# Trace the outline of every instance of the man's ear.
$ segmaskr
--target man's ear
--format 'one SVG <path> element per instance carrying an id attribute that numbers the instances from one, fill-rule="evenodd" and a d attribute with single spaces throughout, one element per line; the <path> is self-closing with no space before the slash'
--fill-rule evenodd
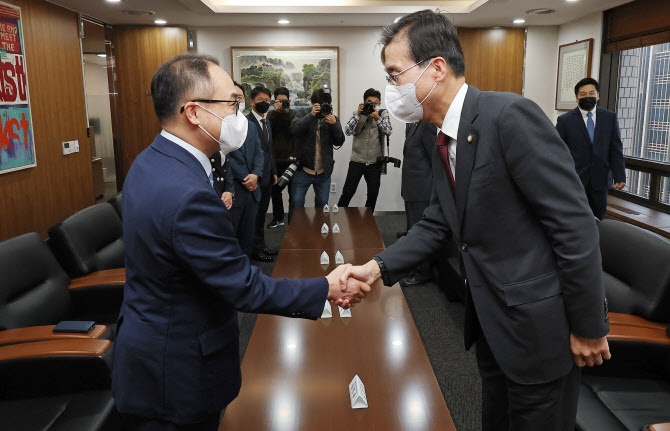
<path id="1" fill-rule="evenodd" d="M 452 74 L 451 68 L 443 57 L 436 57 L 430 66 L 433 70 L 429 72 L 433 74 L 437 82 L 444 81 L 447 76 Z"/>
<path id="2" fill-rule="evenodd" d="M 197 109 L 197 105 L 193 104 L 186 104 L 184 108 L 184 112 L 183 114 L 186 118 L 192 125 L 197 126 L 201 124 L 201 122 L 199 118 Z"/>

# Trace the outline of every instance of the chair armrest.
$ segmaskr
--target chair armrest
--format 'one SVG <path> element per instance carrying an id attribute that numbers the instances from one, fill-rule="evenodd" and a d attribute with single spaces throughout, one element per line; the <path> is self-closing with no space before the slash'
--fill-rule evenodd
<path id="1" fill-rule="evenodd" d="M 670 431 L 670 423 L 660 423 L 662 424 L 657 424 L 651 425 L 648 427 L 649 431 Z"/>
<path id="2" fill-rule="evenodd" d="M 609 340 L 616 340 L 635 341 L 660 344 L 670 345 L 670 337 L 667 335 L 665 327 L 659 328 L 651 328 L 612 324 L 611 322 L 610 327 L 610 331 L 606 338 Z"/>
<path id="3" fill-rule="evenodd" d="M 97 339 L 108 331 L 106 325 L 96 325 L 90 332 L 85 334 L 79 333 L 53 333 L 54 324 L 46 326 L 39 326 L 13 329 L 0 331 L 0 346 L 23 343 L 55 340 L 76 339 Z"/>
<path id="4" fill-rule="evenodd" d="M 124 285 L 126 280 L 125 268 L 117 268 L 108 270 L 98 271 L 82 277 L 72 279 L 70 284 L 69 289 L 76 289 L 84 287 Z"/>
<path id="5" fill-rule="evenodd" d="M 112 343 L 108 340 L 90 339 L 71 339 L 69 340 L 57 340 L 18 344 L 8 346 L 0 347 L 0 362 L 9 360 L 20 359 L 44 357 L 71 356 L 91 356 L 98 357 L 103 355 L 110 348 Z"/>
<path id="6" fill-rule="evenodd" d="M 638 316 L 627 314 L 615 313 L 609 312 L 609 320 L 611 325 L 617 325 L 637 327 L 645 328 L 654 329 L 665 331 L 668 324 L 666 323 L 654 322 Z"/>

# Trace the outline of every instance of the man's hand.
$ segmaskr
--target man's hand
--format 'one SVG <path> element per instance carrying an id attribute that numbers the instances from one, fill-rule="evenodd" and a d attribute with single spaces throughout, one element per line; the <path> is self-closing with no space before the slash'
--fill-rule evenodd
<path id="1" fill-rule="evenodd" d="M 335 115 L 331 113 L 331 114 L 324 117 L 324 118 L 327 123 L 332 125 L 336 123 L 337 120 L 336 119 Z"/>
<path id="2" fill-rule="evenodd" d="M 275 100 L 274 103 L 274 110 L 277 111 L 282 111 L 282 107 L 281 102 L 280 100 Z"/>
<path id="3" fill-rule="evenodd" d="M 245 188 L 249 191 L 253 191 L 257 188 L 258 176 L 254 174 L 248 174 L 244 179 L 242 183 Z"/>
<path id="4" fill-rule="evenodd" d="M 320 104 L 314 104 L 312 109 L 311 114 L 311 116 L 312 114 L 315 118 L 320 111 L 322 109 L 320 108 Z"/>
<path id="5" fill-rule="evenodd" d="M 578 367 L 583 367 L 587 364 L 590 368 L 595 365 L 602 365 L 604 360 L 609 360 L 611 357 L 608 344 L 606 337 L 595 339 L 582 338 L 572 333 L 570 335 L 570 343 L 575 363 Z"/>
<path id="6" fill-rule="evenodd" d="M 375 120 L 379 120 L 380 118 L 380 116 L 377 110 L 376 109 L 368 116 L 371 118 Z"/>
<path id="7" fill-rule="evenodd" d="M 620 182 L 622 183 L 617 183 L 616 182 L 615 187 L 617 190 L 621 190 L 625 187 L 626 183 L 624 182 Z"/>
<path id="8" fill-rule="evenodd" d="M 357 115 L 360 116 L 362 115 L 362 112 L 364 107 L 364 103 L 360 103 L 357 111 Z"/>
<path id="9" fill-rule="evenodd" d="M 370 286 L 376 282 L 381 276 L 381 272 L 378 264 L 375 260 L 371 260 L 362 266 L 351 266 L 351 268 L 347 268 L 340 276 L 340 285 L 345 286 L 349 278 L 352 277 Z"/>
<path id="10" fill-rule="evenodd" d="M 278 178 L 277 175 L 273 175 L 273 185 L 276 185 L 277 183 Z"/>
<path id="11" fill-rule="evenodd" d="M 371 289 L 369 285 L 349 276 L 353 267 L 350 263 L 338 267 L 326 276 L 329 284 L 329 291 L 327 299 L 333 303 L 345 308 L 350 308 L 364 299 Z"/>
<path id="12" fill-rule="evenodd" d="M 228 210 L 230 210 L 233 202 L 232 193 L 228 192 L 224 192 L 221 197 L 221 199 L 224 204 Z"/>

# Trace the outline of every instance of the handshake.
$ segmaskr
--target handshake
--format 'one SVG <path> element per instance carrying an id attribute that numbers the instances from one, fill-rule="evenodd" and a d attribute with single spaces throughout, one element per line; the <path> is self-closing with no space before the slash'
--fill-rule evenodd
<path id="1" fill-rule="evenodd" d="M 347 309 L 362 301 L 371 290 L 371 286 L 382 276 L 378 265 L 376 261 L 372 260 L 364 265 L 358 266 L 353 266 L 349 264 L 340 265 L 328 275 L 326 277 L 329 284 L 329 291 L 327 299 L 332 303 Z"/>

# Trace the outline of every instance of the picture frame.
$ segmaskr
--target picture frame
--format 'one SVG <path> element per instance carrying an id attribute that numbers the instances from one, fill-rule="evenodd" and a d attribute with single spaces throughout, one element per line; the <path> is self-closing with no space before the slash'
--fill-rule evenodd
<path id="1" fill-rule="evenodd" d="M 591 38 L 559 46 L 555 109 L 561 111 L 567 111 L 573 109 L 576 105 L 576 97 L 574 93 L 574 87 L 580 80 L 591 75 L 593 45 L 594 39 Z"/>
<path id="2" fill-rule="evenodd" d="M 231 71 L 233 79 L 243 86 L 246 94 L 245 101 L 246 108 L 244 114 L 248 113 L 251 108 L 250 99 L 250 89 L 260 85 L 267 87 L 272 93 L 278 87 L 285 87 L 289 89 L 292 108 L 297 110 L 310 108 L 310 95 L 316 88 L 330 88 L 331 92 L 333 112 L 339 117 L 340 83 L 339 48 L 334 46 L 273 47 L 269 46 L 256 46 L 254 47 L 231 47 Z"/>

